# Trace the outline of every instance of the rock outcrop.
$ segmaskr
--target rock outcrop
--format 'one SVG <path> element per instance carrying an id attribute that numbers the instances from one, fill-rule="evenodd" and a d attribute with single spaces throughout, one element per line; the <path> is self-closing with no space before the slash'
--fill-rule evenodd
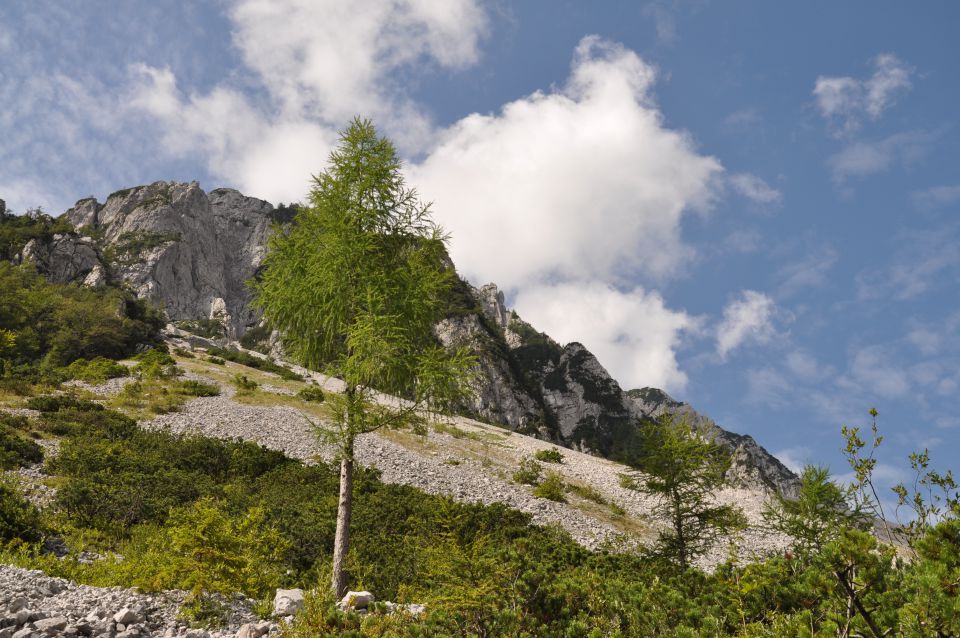
<path id="1" fill-rule="evenodd" d="M 22 253 L 21 259 L 33 261 L 52 280 L 61 282 L 91 278 L 87 283 L 94 284 L 108 280 L 126 285 L 140 297 L 152 300 L 162 306 L 171 321 L 203 318 L 221 320 L 230 336 L 237 336 L 256 321 L 257 315 L 250 307 L 250 292 L 246 284 L 256 274 L 265 252 L 266 242 L 274 217 L 274 208 L 269 202 L 245 196 L 232 189 L 218 189 L 206 194 L 197 183 L 156 182 L 152 184 L 114 192 L 102 205 L 91 197 L 80 200 L 64 214 L 77 230 L 76 234 L 55 236 L 51 242 L 31 241 Z"/>

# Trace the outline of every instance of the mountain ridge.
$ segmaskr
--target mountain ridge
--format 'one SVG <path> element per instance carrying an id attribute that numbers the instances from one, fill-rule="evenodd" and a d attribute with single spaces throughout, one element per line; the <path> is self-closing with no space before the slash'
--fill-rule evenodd
<path id="1" fill-rule="evenodd" d="M 260 326 L 260 316 L 250 305 L 252 293 L 246 283 L 259 272 L 272 224 L 290 222 L 292 211 L 226 188 L 203 192 L 198 183 L 158 182 L 113 192 L 102 204 L 92 197 L 83 198 L 63 214 L 76 231 L 28 242 L 18 260 L 34 262 L 39 270 L 59 284 L 74 280 L 93 287 L 108 281 L 125 285 L 138 296 L 161 304 L 172 322 L 204 320 L 222 326 L 224 339 L 235 339 Z M 727 446 L 735 456 L 729 478 L 734 484 L 791 494 L 796 493 L 797 477 L 751 437 L 726 431 L 709 418 L 653 387 L 624 391 L 591 352 L 577 341 L 561 345 L 506 307 L 503 294 L 494 283 L 476 287 L 461 279 L 453 292 L 447 316 L 436 327 L 436 337 L 447 346 L 468 346 L 477 354 L 479 372 L 475 398 L 460 410 L 465 414 L 571 448 L 636 465 L 643 449 L 641 423 L 667 415 L 688 418 L 704 435 Z"/>

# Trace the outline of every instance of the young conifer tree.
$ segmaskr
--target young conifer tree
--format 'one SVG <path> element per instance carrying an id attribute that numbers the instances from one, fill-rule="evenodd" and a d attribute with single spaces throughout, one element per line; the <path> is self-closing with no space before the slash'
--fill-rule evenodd
<path id="1" fill-rule="evenodd" d="M 356 118 L 341 135 L 339 146 L 331 153 L 327 169 L 315 177 L 307 206 L 299 208 L 293 224 L 273 234 L 264 263 L 261 280 L 256 285 L 256 302 L 272 327 L 282 331 L 288 351 L 305 365 L 343 380 L 344 392 L 329 397 L 332 427 L 319 431 L 339 449 L 340 487 L 331 586 L 335 597 L 343 596 L 345 585 L 344 563 L 349 547 L 355 438 L 381 428 L 423 423 L 428 416 L 439 414 L 467 393 L 473 361 L 466 351 L 447 352 L 436 340 L 431 329 L 444 313 L 455 274 L 445 254 L 446 236 L 430 217 L 428 205 L 421 202 L 415 190 L 406 187 L 395 148 L 388 139 L 378 136 L 372 122 Z"/>
<path id="2" fill-rule="evenodd" d="M 656 422 L 649 423 L 644 430 L 646 448 L 641 460 L 641 466 L 646 475 L 638 478 L 634 488 L 656 500 L 654 511 L 670 523 L 660 534 L 658 541 L 658 550 L 661 555 L 676 562 L 683 570 L 689 567 L 692 561 L 708 551 L 722 535 L 745 525 L 745 517 L 740 509 L 730 505 L 718 504 L 714 498 L 725 482 L 725 475 L 731 464 L 731 455 L 726 449 L 707 439 L 691 425 L 686 417 L 665 415 Z"/>

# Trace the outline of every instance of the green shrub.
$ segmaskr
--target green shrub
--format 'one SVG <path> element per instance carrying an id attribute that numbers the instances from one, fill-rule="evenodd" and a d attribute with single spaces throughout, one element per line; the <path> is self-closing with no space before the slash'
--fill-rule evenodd
<path id="1" fill-rule="evenodd" d="M 10 478 L 0 476 L 0 541 L 5 542 L 19 540 L 31 542 L 38 541 L 41 535 L 41 527 L 39 513 L 35 507 L 26 500 L 16 482 Z"/>
<path id="2" fill-rule="evenodd" d="M 244 348 L 266 353 L 267 346 L 272 331 L 267 326 L 256 326 L 246 330 L 240 339 L 240 345 Z"/>
<path id="3" fill-rule="evenodd" d="M 539 484 L 534 487 L 533 494 L 537 497 L 559 502 L 566 502 L 565 493 L 565 485 L 560 475 L 556 473 L 550 472 Z"/>
<path id="4" fill-rule="evenodd" d="M 0 413 L 0 470 L 10 470 L 35 464 L 43 461 L 43 449 L 35 442 L 27 437 L 25 423 L 23 427 L 11 427 L 10 423 L 20 423 L 13 419 L 7 419 L 8 415 Z"/>
<path id="5" fill-rule="evenodd" d="M 537 451 L 534 455 L 534 459 L 543 462 L 562 464 L 564 456 L 557 448 L 550 449 Z"/>
<path id="6" fill-rule="evenodd" d="M 182 374 L 182 370 L 175 365 L 176 361 L 163 349 L 157 348 L 153 348 L 133 357 L 139 362 L 133 371 L 143 378 L 150 379 L 171 378 Z"/>
<path id="7" fill-rule="evenodd" d="M 225 360 L 216 356 L 206 357 L 206 361 L 213 364 L 218 365 L 225 365 Z"/>
<path id="8" fill-rule="evenodd" d="M 176 327 L 180 329 L 205 338 L 212 339 L 222 338 L 226 336 L 226 328 L 222 320 L 216 319 L 200 319 L 196 320 L 188 320 L 175 322 Z"/>
<path id="9" fill-rule="evenodd" d="M 256 369 L 276 374 L 285 380 L 304 381 L 303 377 L 286 367 L 277 364 L 273 361 L 269 359 L 263 359 L 239 350 L 218 348 L 213 347 L 206 349 L 209 355 Z"/>
<path id="10" fill-rule="evenodd" d="M 174 354 L 181 357 L 181 358 L 192 359 L 196 358 L 194 354 L 190 351 L 186 349 L 177 346 L 174 350 Z"/>
<path id="11" fill-rule="evenodd" d="M 43 395 L 29 398 L 27 402 L 27 408 L 42 412 L 58 412 L 67 410 L 80 412 L 101 411 L 105 409 L 101 404 L 91 401 L 81 399 L 69 394 L 62 394 L 60 395 Z"/>
<path id="12" fill-rule="evenodd" d="M 253 392 L 260 386 L 255 380 L 249 379 L 246 375 L 236 374 L 231 381 L 238 391 L 243 392 Z"/>
<path id="13" fill-rule="evenodd" d="M 638 481 L 634 476 L 627 474 L 623 473 L 619 473 L 618 476 L 619 481 L 619 485 L 623 488 L 633 490 L 637 490 L 638 486 Z"/>
<path id="14" fill-rule="evenodd" d="M 125 366 L 103 357 L 97 357 L 91 360 L 77 359 L 62 370 L 67 378 L 79 380 L 94 384 L 103 383 L 111 378 L 123 377 L 129 375 L 129 369 Z"/>
<path id="15" fill-rule="evenodd" d="M 308 402 L 325 402 L 325 395 L 323 390 L 320 386 L 314 385 L 309 385 L 299 391 L 297 396 L 301 399 Z"/>
<path id="16" fill-rule="evenodd" d="M 540 482 L 543 470 L 542 465 L 533 458 L 527 457 L 520 461 L 519 467 L 512 477 L 513 481 L 517 483 L 531 485 L 536 485 Z"/>
<path id="17" fill-rule="evenodd" d="M 220 389 L 217 385 L 190 379 L 181 381 L 176 386 L 178 392 L 189 396 L 202 397 L 207 397 L 218 396 L 220 393 Z"/>

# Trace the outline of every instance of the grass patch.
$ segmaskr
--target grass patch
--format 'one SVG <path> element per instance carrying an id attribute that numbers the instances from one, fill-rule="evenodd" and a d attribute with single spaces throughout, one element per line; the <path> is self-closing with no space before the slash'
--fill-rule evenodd
<path id="1" fill-rule="evenodd" d="M 581 498 L 588 500 L 601 505 L 606 505 L 607 501 L 600 492 L 590 485 L 568 484 L 567 490 Z"/>

